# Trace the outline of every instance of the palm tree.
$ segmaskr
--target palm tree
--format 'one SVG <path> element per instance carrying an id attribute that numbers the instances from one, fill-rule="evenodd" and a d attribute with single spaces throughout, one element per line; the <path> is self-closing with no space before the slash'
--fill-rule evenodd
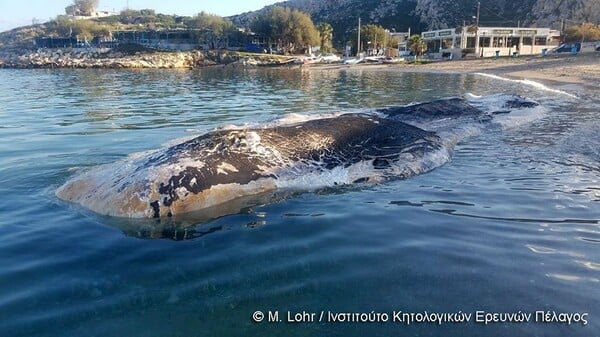
<path id="1" fill-rule="evenodd" d="M 423 54 L 427 49 L 427 44 L 422 40 L 420 35 L 412 35 L 409 40 L 409 48 L 417 57 Z"/>

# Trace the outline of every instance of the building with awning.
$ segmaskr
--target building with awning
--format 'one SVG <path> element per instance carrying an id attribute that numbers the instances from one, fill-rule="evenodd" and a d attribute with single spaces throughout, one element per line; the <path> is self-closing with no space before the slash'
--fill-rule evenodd
<path id="1" fill-rule="evenodd" d="M 560 32 L 549 28 L 493 27 L 465 27 L 454 29 L 447 29 L 423 32 L 421 38 L 428 46 L 428 52 L 435 57 L 440 57 L 448 55 L 455 57 L 467 54 L 473 54 L 479 57 L 530 55 L 539 54 L 545 49 L 549 49 L 558 46 L 560 41 Z"/>

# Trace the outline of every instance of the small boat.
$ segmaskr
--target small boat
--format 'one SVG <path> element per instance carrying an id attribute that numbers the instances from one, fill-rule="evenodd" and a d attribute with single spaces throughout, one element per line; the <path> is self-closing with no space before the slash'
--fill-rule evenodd
<path id="1" fill-rule="evenodd" d="M 369 56 L 371 57 L 366 57 L 364 60 L 367 62 L 377 63 L 382 61 L 380 60 L 383 60 L 383 57 L 379 56 Z"/>
<path id="2" fill-rule="evenodd" d="M 313 55 L 306 57 L 300 57 L 295 59 L 294 62 L 294 63 L 306 65 L 308 64 L 312 64 L 321 62 L 321 57 L 317 57 Z"/>
<path id="3" fill-rule="evenodd" d="M 332 54 L 324 54 L 326 55 L 321 55 L 321 62 L 326 63 L 336 63 L 341 61 L 341 59 L 338 55 Z"/>
<path id="4" fill-rule="evenodd" d="M 381 62 L 385 64 L 394 64 L 399 63 L 404 61 L 404 58 L 392 57 L 385 57 Z"/>
<path id="5" fill-rule="evenodd" d="M 344 60 L 344 64 L 352 65 L 357 64 L 363 62 L 363 59 L 351 58 Z"/>
<path id="6" fill-rule="evenodd" d="M 315 56 L 304 59 L 303 65 L 304 64 L 310 64 L 319 63 L 321 62 L 321 58 L 319 57 L 313 57 Z"/>

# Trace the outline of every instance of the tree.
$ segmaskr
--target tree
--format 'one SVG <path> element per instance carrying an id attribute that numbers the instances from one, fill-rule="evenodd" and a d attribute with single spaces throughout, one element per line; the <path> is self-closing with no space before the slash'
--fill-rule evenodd
<path id="1" fill-rule="evenodd" d="M 412 35 L 409 40 L 409 41 L 408 45 L 410 50 L 413 51 L 416 56 L 420 56 L 421 55 L 427 50 L 427 44 L 422 40 L 420 35 Z"/>
<path id="2" fill-rule="evenodd" d="M 297 10 L 275 6 L 269 11 L 257 17 L 250 26 L 253 31 L 266 37 L 270 40 L 276 42 L 279 48 L 283 48 L 285 52 L 293 52 L 297 49 L 306 48 L 320 43 L 319 34 L 309 15 Z"/>
<path id="3" fill-rule="evenodd" d="M 361 27 L 361 39 L 371 43 L 371 47 L 378 48 L 384 44 L 385 37 L 386 33 L 384 28 L 380 26 L 371 24 L 369 25 L 365 25 Z"/>
<path id="4" fill-rule="evenodd" d="M 400 38 L 392 38 L 388 30 L 381 26 L 377 25 L 370 24 L 361 26 L 361 50 L 372 48 L 374 49 L 391 48 L 396 48 L 400 42 Z M 353 50 L 356 51 L 355 47 L 357 42 L 358 37 L 356 31 L 352 35 L 350 42 L 353 46 Z"/>
<path id="5" fill-rule="evenodd" d="M 85 39 L 90 40 L 97 36 L 110 36 L 110 27 L 103 24 L 100 24 L 92 20 L 74 20 L 66 16 L 58 16 L 48 24 L 48 32 L 52 32 L 52 35 L 63 37 L 77 37 L 80 39 Z"/>
<path id="6" fill-rule="evenodd" d="M 291 42 L 295 47 L 306 48 L 319 44 L 320 42 L 319 34 L 311 19 L 309 15 L 297 10 L 293 10 L 291 13 L 291 22 L 292 26 L 291 37 Z"/>
<path id="7" fill-rule="evenodd" d="M 202 12 L 187 21 L 187 26 L 194 29 L 208 30 L 212 32 L 213 35 L 221 37 L 227 32 L 233 29 L 234 27 L 233 23 L 229 20 L 220 16 L 206 13 L 207 12 Z"/>
<path id="8" fill-rule="evenodd" d="M 210 44 L 211 48 L 215 48 L 219 41 L 226 37 L 228 33 L 232 31 L 235 27 L 231 21 L 217 15 L 209 14 L 205 12 L 201 12 L 190 19 L 185 24 L 190 28 L 200 30 L 198 37 L 206 41 Z"/>
<path id="9" fill-rule="evenodd" d="M 332 48 L 333 28 L 329 23 L 320 23 L 317 27 L 320 36 L 321 44 L 320 44 L 322 52 L 327 53 L 331 52 Z"/>
<path id="10" fill-rule="evenodd" d="M 80 15 L 91 16 L 96 10 L 99 4 L 99 0 L 74 0 L 72 5 L 65 7 L 65 11 L 67 15 Z"/>
<path id="11" fill-rule="evenodd" d="M 80 12 L 84 15 L 91 16 L 93 12 L 95 12 L 99 4 L 99 0 L 74 0 L 74 4 L 79 8 Z"/>
<path id="12" fill-rule="evenodd" d="M 572 26 L 566 29 L 566 42 L 576 42 L 593 41 L 600 40 L 600 26 L 589 23 L 584 23 L 577 26 Z"/>

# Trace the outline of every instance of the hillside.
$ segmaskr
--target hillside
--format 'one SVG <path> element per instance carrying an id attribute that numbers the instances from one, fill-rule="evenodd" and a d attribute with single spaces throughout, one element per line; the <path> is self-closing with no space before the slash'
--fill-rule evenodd
<path id="1" fill-rule="evenodd" d="M 334 27 L 334 45 L 343 45 L 348 40 L 360 17 L 365 24 L 376 24 L 398 31 L 407 31 L 410 26 L 413 31 L 449 28 L 472 22 L 475 14 L 476 1 L 472 0 L 291 0 L 274 4 L 298 9 L 309 13 L 315 23 L 329 22 Z M 482 25 L 495 26 L 507 26 L 528 25 L 549 26 L 555 29 L 560 29 L 562 18 L 568 23 L 591 22 L 600 23 L 600 0 L 481 0 L 480 21 Z M 237 25 L 246 26 L 260 13 L 268 10 L 272 5 L 259 10 L 230 17 Z"/>
<path id="2" fill-rule="evenodd" d="M 33 48 L 33 39 L 37 36 L 45 34 L 46 30 L 46 26 L 42 24 L 20 27 L 4 32 L 0 32 L 0 49 L 3 50 L 10 48 Z"/>
<path id="3" fill-rule="evenodd" d="M 73 20 L 65 16 L 59 16 L 54 19 L 42 24 L 38 24 L 20 27 L 4 32 L 0 32 L 0 49 L 21 49 L 34 48 L 34 38 L 41 36 L 61 37 L 70 36 L 77 36 L 82 39 L 92 40 L 95 36 L 104 36 L 109 35 L 111 31 L 122 30 L 145 29 L 176 28 L 186 28 L 186 20 L 192 21 L 191 18 L 172 15 L 157 14 L 154 10 L 147 9 L 138 11 L 134 10 L 126 10 L 117 15 L 107 17 Z"/>
<path id="4" fill-rule="evenodd" d="M 363 24 L 377 24 L 393 31 L 406 31 L 411 28 L 412 32 L 457 27 L 465 23 L 474 24 L 476 0 L 289 0 L 255 11 L 229 17 L 237 26 L 248 27 L 255 17 L 276 5 L 294 8 L 309 13 L 315 23 L 328 22 L 333 26 L 333 43 L 337 48 L 345 45 L 353 36 L 360 16 Z M 90 40 L 95 36 L 105 35 L 110 31 L 128 29 L 186 28 L 193 24 L 193 18 L 159 14 L 151 10 L 132 11 L 124 11 L 119 15 L 99 19 L 79 20 L 74 23 L 60 16 L 56 20 L 41 24 L 17 28 L 10 31 L 0 33 L 0 49 L 21 48 L 34 48 L 33 39 L 36 36 L 67 36 L 72 33 Z M 600 23 L 600 0 L 481 0 L 480 24 L 486 26 L 536 26 L 560 29 L 563 22 L 568 26 L 584 22 Z"/>

